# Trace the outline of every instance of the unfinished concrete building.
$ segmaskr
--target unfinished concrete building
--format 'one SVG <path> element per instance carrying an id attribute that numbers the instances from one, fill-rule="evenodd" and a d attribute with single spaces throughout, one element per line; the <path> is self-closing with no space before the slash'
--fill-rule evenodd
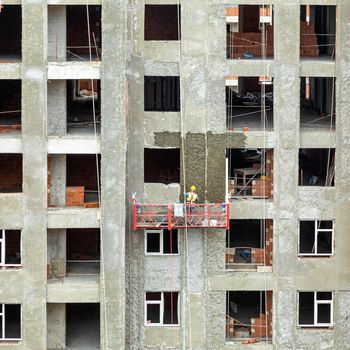
<path id="1" fill-rule="evenodd" d="M 0 7 L 0 349 L 147 349 L 212 349 L 341 350 L 349 348 L 350 286 L 350 242 L 348 231 L 350 224 L 350 169 L 348 112 L 350 91 L 350 4 L 348 0 L 123 0 L 51 1 L 5 0 Z M 194 184 L 199 201 L 189 204 L 187 193 Z"/>

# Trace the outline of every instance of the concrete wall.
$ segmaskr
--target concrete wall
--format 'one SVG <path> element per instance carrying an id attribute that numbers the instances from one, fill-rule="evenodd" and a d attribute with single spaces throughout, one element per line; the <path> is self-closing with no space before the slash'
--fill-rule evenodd
<path id="1" fill-rule="evenodd" d="M 130 106 L 129 113 L 130 151 L 128 157 L 132 171 L 135 164 L 140 164 L 138 172 L 133 171 L 127 186 L 130 192 L 137 191 L 137 199 L 141 201 L 165 203 L 169 200 L 169 189 L 155 184 L 146 184 L 143 190 L 140 186 L 143 180 L 142 159 L 143 147 L 180 147 L 183 154 L 180 195 L 185 187 L 196 184 L 200 199 L 210 202 L 224 201 L 225 183 L 225 148 L 273 148 L 275 161 L 274 170 L 274 200 L 265 203 L 261 200 L 235 201 L 231 207 L 231 217 L 237 219 L 274 219 L 274 260 L 273 272 L 259 273 L 245 273 L 224 271 L 225 232 L 221 229 L 208 232 L 180 232 L 181 246 L 179 257 L 144 257 L 143 231 L 133 233 L 129 240 L 131 254 L 128 262 L 131 266 L 129 278 L 130 304 L 130 348 L 223 349 L 242 349 L 248 347 L 237 342 L 225 342 L 226 290 L 273 290 L 273 345 L 259 343 L 256 349 L 336 349 L 347 348 L 341 334 L 348 328 L 344 321 L 347 314 L 343 307 L 349 302 L 347 269 L 349 244 L 346 233 L 348 202 L 348 157 L 345 149 L 347 142 L 344 138 L 347 128 L 344 115 L 346 107 L 348 55 L 342 42 L 346 42 L 349 34 L 345 24 L 349 17 L 349 5 L 342 1 L 338 2 L 337 34 L 338 38 L 337 61 L 299 60 L 299 29 L 300 5 L 308 2 L 294 0 L 274 1 L 275 60 L 225 60 L 226 42 L 225 2 L 199 0 L 181 3 L 181 42 L 144 42 L 143 37 L 144 4 L 178 3 L 174 1 L 151 1 L 131 0 L 129 27 L 130 49 Z M 226 132 L 225 111 L 224 76 L 242 76 L 272 75 L 274 79 L 274 132 Z M 299 76 L 337 77 L 337 91 L 342 91 L 337 98 L 337 132 L 315 129 L 301 130 L 299 126 Z M 335 329 L 322 332 L 297 329 L 297 292 L 301 290 L 333 290 L 335 300 Z M 303 147 L 327 148 L 336 146 L 336 188 L 298 187 L 298 150 Z M 298 220 L 305 219 L 336 219 L 336 256 L 329 259 L 302 259 L 297 257 L 298 241 Z M 175 327 L 171 334 L 168 327 L 143 327 L 143 298 L 139 296 L 146 290 L 168 290 L 170 285 L 181 288 L 181 328 Z M 143 112 L 143 75 L 180 75 L 181 87 L 181 113 Z M 325 0 L 322 5 L 335 5 L 335 1 Z M 243 4 L 258 4 L 263 2 L 246 0 Z"/>

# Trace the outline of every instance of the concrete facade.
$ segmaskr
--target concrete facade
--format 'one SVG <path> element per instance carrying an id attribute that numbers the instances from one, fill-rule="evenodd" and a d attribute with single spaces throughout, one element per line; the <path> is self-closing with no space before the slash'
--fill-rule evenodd
<path id="1" fill-rule="evenodd" d="M 22 5 L 22 61 L 0 63 L 0 79 L 22 79 L 22 135 L 0 133 L 0 153 L 23 153 L 23 193 L 0 193 L 0 229 L 20 229 L 22 236 L 22 268 L 0 270 L 0 304 L 21 304 L 22 341 L 10 342 L 0 341 L 0 349 L 67 349 L 66 304 L 100 304 L 100 349 L 193 349 L 340 350 L 349 349 L 350 263 L 349 215 L 350 171 L 348 106 L 350 61 L 350 5 L 348 0 L 194 0 L 181 2 L 181 41 L 144 41 L 144 20 L 145 4 L 180 4 L 180 0 L 49 0 L 25 1 L 5 0 L 3 5 Z M 179 255 L 165 256 L 145 255 L 145 230 L 133 231 L 131 197 L 134 192 L 141 203 L 175 203 L 183 200 L 183 193 L 192 184 L 196 184 L 201 202 L 222 203 L 225 199 L 226 148 L 270 148 L 274 150 L 274 200 L 253 199 L 232 201 L 230 219 L 273 219 L 273 272 L 238 272 L 225 269 L 225 229 L 179 230 Z M 274 131 L 226 131 L 225 76 L 262 76 L 274 77 Z M 274 59 L 226 60 L 226 7 L 237 5 L 274 4 Z M 226 291 L 264 291 L 273 291 L 273 329 L 271 341 L 246 346 L 239 341 L 227 341 L 225 335 Z M 337 5 L 337 52 L 335 60 L 299 59 L 300 5 Z M 102 5 L 102 61 L 66 61 L 66 5 Z M 320 77 L 336 77 L 336 130 L 300 128 L 300 77 Z M 101 154 L 100 208 L 66 207 L 66 158 L 68 154 Z M 99 79 L 101 83 L 101 132 L 67 132 L 67 79 Z M 100 228 L 100 275 L 65 276 L 67 257 L 67 229 Z M 300 148 L 336 148 L 335 187 L 314 187 L 298 186 L 298 153 Z M 335 220 L 335 255 L 329 258 L 298 258 L 298 223 L 302 220 Z M 334 303 L 334 327 L 327 329 L 301 329 L 298 325 L 298 291 L 332 291 Z M 179 112 L 144 112 L 144 76 L 180 76 L 181 108 Z M 144 148 L 180 148 L 180 184 L 144 183 Z M 147 291 L 179 291 L 179 326 L 149 326 L 145 319 L 145 295 Z M 48 184 L 48 155 L 51 159 L 50 180 Z M 48 280 L 49 266 L 55 276 Z M 73 349 L 88 350 L 85 346 Z"/>

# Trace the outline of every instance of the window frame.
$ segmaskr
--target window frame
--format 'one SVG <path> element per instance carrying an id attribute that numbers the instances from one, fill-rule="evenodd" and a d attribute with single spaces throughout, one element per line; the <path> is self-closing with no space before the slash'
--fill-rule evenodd
<path id="1" fill-rule="evenodd" d="M 322 220 L 300 219 L 298 223 L 299 229 L 298 228 L 299 233 L 298 238 L 298 257 L 331 257 L 335 255 L 334 253 L 335 245 L 334 233 L 335 227 L 335 221 L 334 219 L 330 220 Z M 300 223 L 305 221 L 314 222 L 314 242 L 315 252 L 313 253 L 302 253 L 300 252 L 301 234 L 301 227 Z M 319 253 L 317 252 L 318 248 L 318 234 L 321 232 L 331 232 L 331 238 L 332 244 L 331 253 Z M 317 228 L 319 223 L 323 221 L 332 221 L 332 228 L 330 229 L 321 229 Z"/>
<path id="2" fill-rule="evenodd" d="M 180 325 L 180 314 L 179 310 L 180 306 L 180 292 L 178 291 L 153 291 L 147 290 L 144 295 L 145 299 L 144 300 L 144 325 L 148 327 L 179 327 Z M 177 293 L 177 316 L 178 322 L 173 324 L 165 324 L 164 321 L 164 293 Z M 147 306 L 149 305 L 160 305 L 160 323 L 148 323 L 147 320 Z M 147 300 L 147 293 L 155 293 L 153 292 L 161 293 L 161 300 Z"/>
<path id="3" fill-rule="evenodd" d="M 298 291 L 298 319 L 297 323 L 299 328 L 330 328 L 334 327 L 334 292 L 332 291 L 326 291 L 327 293 L 331 293 L 331 299 L 321 300 L 323 299 L 317 299 L 317 293 L 320 292 L 325 292 L 323 291 Z M 313 299 L 314 307 L 314 323 L 312 324 L 300 324 L 300 293 L 313 293 L 314 295 L 314 301 Z M 318 306 L 321 305 L 330 305 L 330 323 L 319 323 L 317 322 L 318 316 Z"/>
<path id="4" fill-rule="evenodd" d="M 19 305 L 20 307 L 20 338 L 6 338 L 5 335 L 5 326 L 6 322 L 5 320 L 6 318 L 5 305 L 12 305 L 10 304 L 0 303 L 0 317 L 1 315 L 0 321 L 0 325 L 2 332 L 2 337 L 0 337 L 0 345 L 2 342 L 11 341 L 18 341 L 18 342 L 22 340 L 22 305 L 20 304 L 12 304 L 15 305 Z"/>
<path id="5" fill-rule="evenodd" d="M 164 253 L 164 229 L 145 229 L 144 232 L 144 243 L 145 241 L 144 247 L 145 255 L 148 256 L 176 256 L 180 255 L 179 242 L 179 235 L 177 230 L 177 253 Z M 160 245 L 159 243 L 160 248 L 160 252 L 149 252 L 147 251 L 148 233 L 159 233 L 159 237 Z"/>
<path id="6" fill-rule="evenodd" d="M 0 236 L 0 253 L 1 251 L 0 258 L 0 268 L 3 267 L 21 267 L 22 265 L 22 256 L 21 259 L 21 263 L 19 264 L 6 264 L 6 231 L 9 231 L 6 229 L 0 229 L 0 230 L 2 234 L 2 239 Z M 19 230 L 20 232 L 20 255 L 22 252 L 22 239 L 21 230 Z"/>

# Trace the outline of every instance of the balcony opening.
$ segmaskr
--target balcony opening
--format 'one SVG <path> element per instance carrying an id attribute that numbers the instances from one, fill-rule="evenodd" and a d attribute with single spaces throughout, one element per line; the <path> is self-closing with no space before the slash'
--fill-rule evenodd
<path id="1" fill-rule="evenodd" d="M 19 133 L 21 129 L 21 80 L 0 80 L 0 88 L 1 92 L 0 101 L 0 133 L 4 132 Z M 0 14 L 0 20 L 1 18 L 1 12 Z M 1 56 L 0 61 L 1 63 Z"/>
<path id="2" fill-rule="evenodd" d="M 226 269 L 238 271 L 247 271 L 272 272 L 273 246 L 273 224 L 272 220 L 269 219 L 265 220 L 230 220 L 230 228 L 226 234 L 226 253 L 225 257 L 226 265 Z"/>
<path id="3" fill-rule="evenodd" d="M 300 124 L 301 128 L 306 128 L 334 130 L 336 124 L 335 113 L 336 109 L 335 102 L 335 93 L 336 83 L 335 78 L 319 77 L 301 77 L 300 98 L 300 116 L 301 114 Z"/>
<path id="4" fill-rule="evenodd" d="M 274 54 L 273 12 L 273 5 L 233 5 L 226 9 L 226 18 L 227 48 L 227 59 L 250 59 L 273 58 Z"/>
<path id="5" fill-rule="evenodd" d="M 0 230 L 0 268 L 17 268 L 21 266 L 21 230 L 6 230 L 2 229 L 4 230 Z"/>
<path id="6" fill-rule="evenodd" d="M 91 58 L 98 61 L 101 59 L 101 6 L 93 5 L 85 6 L 87 5 L 69 5 L 67 8 L 67 14 L 66 26 L 67 36 L 66 40 L 67 44 L 67 61 L 82 61 L 90 59 L 89 40 L 89 36 L 88 23 L 90 27 L 90 32 Z M 87 8 L 88 9 L 89 19 L 87 16 Z"/>
<path id="7" fill-rule="evenodd" d="M 67 276 L 88 275 L 100 275 L 100 229 L 67 229 L 67 247 L 66 274 Z"/>
<path id="8" fill-rule="evenodd" d="M 145 5 L 144 33 L 144 41 L 175 41 L 180 40 L 181 30 L 180 5 Z"/>
<path id="9" fill-rule="evenodd" d="M 336 28 L 336 6 L 312 5 L 301 5 L 300 42 L 300 57 L 305 58 L 318 58 L 333 59 L 335 58 Z"/>
<path id="10" fill-rule="evenodd" d="M 4 154 L 0 154 L 0 193 L 17 193 L 22 192 L 22 154 L 8 154 L 2 153 Z"/>
<path id="11" fill-rule="evenodd" d="M 173 183 L 180 183 L 180 149 L 154 149 L 144 148 L 144 183 L 162 183 L 167 185 Z"/>
<path id="12" fill-rule="evenodd" d="M 273 130 L 273 81 L 272 77 L 265 76 L 257 77 L 236 77 L 232 76 L 225 79 L 226 91 L 226 119 L 227 129 L 232 131 L 237 129 L 245 131 L 254 130 Z"/>
<path id="13" fill-rule="evenodd" d="M 227 165 L 228 187 L 228 192 L 231 198 L 255 198 L 260 199 L 265 198 L 269 199 L 273 197 L 273 149 L 227 149 Z"/>
<path id="14" fill-rule="evenodd" d="M 100 154 L 98 157 L 98 167 L 95 155 L 75 155 L 71 154 L 67 155 L 66 184 L 66 206 L 78 206 L 86 208 L 92 208 L 99 207 L 99 199 L 98 188 L 99 190 L 98 180 L 100 180 Z M 99 176 L 97 176 L 97 168 L 98 172 Z"/>
<path id="15" fill-rule="evenodd" d="M 21 304 L 0 304 L 0 342 L 8 342 L 17 341 L 21 340 Z"/>
<path id="16" fill-rule="evenodd" d="M 228 291 L 226 294 L 226 340 L 240 340 L 248 338 L 255 338 L 259 341 L 269 341 L 272 337 L 272 291 Z"/>
<path id="17" fill-rule="evenodd" d="M 301 220 L 299 223 L 299 256 L 306 257 L 328 257 L 334 255 L 334 222 L 331 220 Z"/>
<path id="18" fill-rule="evenodd" d="M 95 133 L 94 124 L 94 120 L 96 123 L 96 132 L 100 132 L 101 117 L 100 106 L 101 108 L 100 89 L 100 80 L 71 80 L 67 81 L 67 126 L 68 132 L 75 133 Z M 95 116 L 93 115 L 95 110 Z"/>
<path id="19" fill-rule="evenodd" d="M 334 186 L 335 170 L 335 149 L 329 148 L 331 149 L 299 149 L 299 186 Z"/>
<path id="20" fill-rule="evenodd" d="M 333 326 L 333 294 L 331 291 L 327 292 L 298 292 L 299 310 L 299 319 L 298 323 L 299 327 L 304 328 L 329 328 Z"/>
<path id="21" fill-rule="evenodd" d="M 0 63 L 16 62 L 21 60 L 22 50 L 21 46 L 22 36 L 22 11 L 21 6 L 17 5 L 2 5 L 0 13 Z"/>
<path id="22" fill-rule="evenodd" d="M 165 112 L 176 112 L 180 111 L 180 78 L 176 76 L 144 76 L 144 111 Z"/>
<path id="23" fill-rule="evenodd" d="M 70 349 L 100 349 L 100 305 L 97 303 L 68 303 L 66 306 L 66 347 Z"/>

